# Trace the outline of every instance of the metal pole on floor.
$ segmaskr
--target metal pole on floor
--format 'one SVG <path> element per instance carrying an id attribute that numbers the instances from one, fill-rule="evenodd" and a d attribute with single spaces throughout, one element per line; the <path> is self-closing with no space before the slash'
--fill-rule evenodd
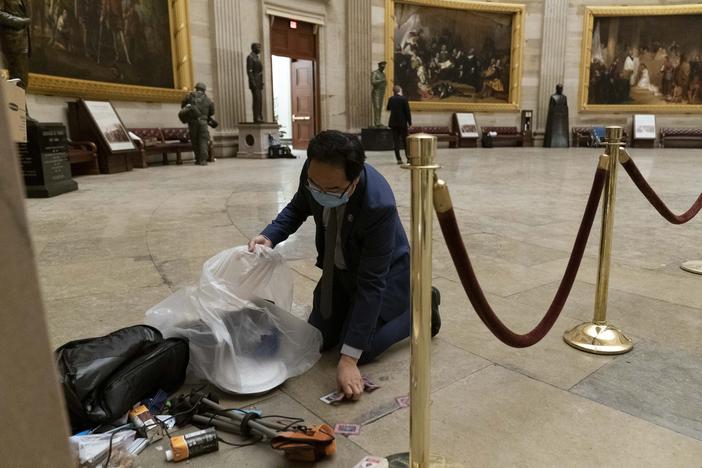
<path id="1" fill-rule="evenodd" d="M 410 454 L 398 454 L 388 457 L 391 467 L 427 468 L 446 465 L 445 460 L 440 457 L 430 455 L 431 330 L 432 239 L 433 219 L 433 187 L 435 172 L 438 167 L 435 163 L 437 147 L 437 137 L 426 134 L 415 134 L 406 139 L 410 164 L 404 167 L 411 170 L 411 231 L 410 235 L 411 251 L 411 279 L 410 283 L 412 312 L 410 383 Z"/>
<path id="2" fill-rule="evenodd" d="M 702 260 L 693 260 L 691 261 L 687 261 L 681 264 L 680 268 L 688 272 L 702 275 Z"/>
<path id="3" fill-rule="evenodd" d="M 580 350 L 597 354 L 622 354 L 631 350 L 633 346 L 632 341 L 620 330 L 607 322 L 606 316 L 607 312 L 609 277 L 611 264 L 611 253 L 613 238 L 614 210 L 616 197 L 617 170 L 622 135 L 622 127 L 611 126 L 606 128 L 607 149 L 608 179 L 605 189 L 602 206 L 602 225 L 600 241 L 598 273 L 596 285 L 595 310 L 593 321 L 583 323 L 565 332 L 563 339 L 570 345 Z"/>

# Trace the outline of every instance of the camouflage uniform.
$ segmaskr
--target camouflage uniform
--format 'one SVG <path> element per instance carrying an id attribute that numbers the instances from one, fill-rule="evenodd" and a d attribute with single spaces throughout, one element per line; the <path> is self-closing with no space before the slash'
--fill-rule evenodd
<path id="1" fill-rule="evenodd" d="M 214 104 L 205 93 L 205 85 L 198 83 L 195 90 L 202 89 L 202 92 L 198 91 L 192 92 L 182 101 L 181 106 L 183 108 L 189 104 L 199 112 L 199 117 L 188 122 L 190 137 L 197 164 L 207 165 L 209 136 L 208 121 L 214 114 Z"/>
<path id="2" fill-rule="evenodd" d="M 31 8 L 28 0 L 0 0 L 0 50 L 11 79 L 20 78 L 21 86 L 26 88 L 28 82 L 30 45 L 30 32 L 31 26 L 28 21 L 31 16 Z"/>

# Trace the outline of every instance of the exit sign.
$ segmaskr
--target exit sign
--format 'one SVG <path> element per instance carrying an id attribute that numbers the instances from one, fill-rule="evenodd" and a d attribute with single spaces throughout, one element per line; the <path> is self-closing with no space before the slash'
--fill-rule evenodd
<path id="1" fill-rule="evenodd" d="M 298 25 L 297 21 L 291 20 L 290 23 L 290 28 L 293 29 L 297 29 Z"/>

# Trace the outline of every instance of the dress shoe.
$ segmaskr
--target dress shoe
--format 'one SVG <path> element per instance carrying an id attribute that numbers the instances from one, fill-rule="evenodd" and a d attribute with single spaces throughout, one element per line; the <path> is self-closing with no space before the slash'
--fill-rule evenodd
<path id="1" fill-rule="evenodd" d="M 439 332 L 441 327 L 441 318 L 439 312 L 439 306 L 441 302 L 441 296 L 439 290 L 435 287 L 432 286 L 431 301 L 431 307 L 432 311 L 431 318 L 431 335 L 432 337 L 436 336 Z"/>

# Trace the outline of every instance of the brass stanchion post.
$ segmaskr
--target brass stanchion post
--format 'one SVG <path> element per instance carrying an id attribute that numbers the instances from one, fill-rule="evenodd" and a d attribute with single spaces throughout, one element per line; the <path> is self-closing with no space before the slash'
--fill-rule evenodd
<path id="1" fill-rule="evenodd" d="M 702 275 L 702 260 L 694 260 L 692 261 L 687 261 L 681 264 L 680 268 L 688 272 Z"/>
<path id="2" fill-rule="evenodd" d="M 605 189 L 602 206 L 602 224 L 599 255 L 598 273 L 596 285 L 595 308 L 593 321 L 583 323 L 565 332 L 563 339 L 570 345 L 583 351 L 598 354 L 621 354 L 630 351 L 633 346 L 632 341 L 620 330 L 607 322 L 606 316 L 607 310 L 609 278 L 611 263 L 611 253 L 613 237 L 614 211 L 616 195 L 617 170 L 622 134 L 622 127 L 610 126 L 606 130 L 608 179 Z"/>
<path id="3" fill-rule="evenodd" d="M 433 187 L 435 171 L 438 167 L 435 163 L 437 144 L 437 137 L 426 134 L 415 134 L 406 140 L 410 164 L 405 167 L 411 170 L 411 231 L 410 235 L 411 251 L 411 279 L 410 283 L 412 315 L 410 379 L 410 452 L 388 456 L 391 467 L 427 468 L 447 465 L 444 458 L 430 455 L 431 326 L 432 239 L 433 217 Z"/>

